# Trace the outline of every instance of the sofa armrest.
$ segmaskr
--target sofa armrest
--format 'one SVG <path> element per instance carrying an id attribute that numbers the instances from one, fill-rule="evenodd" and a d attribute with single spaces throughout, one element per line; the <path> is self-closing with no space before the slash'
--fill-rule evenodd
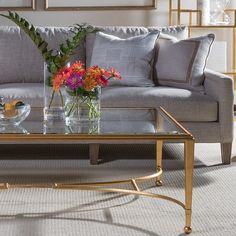
<path id="1" fill-rule="evenodd" d="M 205 70 L 205 78 L 204 85 L 206 94 L 208 95 L 217 101 L 219 106 L 218 117 L 220 125 L 220 130 L 222 143 L 231 143 L 233 139 L 233 112 L 234 94 L 233 87 L 234 89 L 233 80 L 231 78 L 223 74 L 210 70 L 206 69 L 208 70 Z"/>

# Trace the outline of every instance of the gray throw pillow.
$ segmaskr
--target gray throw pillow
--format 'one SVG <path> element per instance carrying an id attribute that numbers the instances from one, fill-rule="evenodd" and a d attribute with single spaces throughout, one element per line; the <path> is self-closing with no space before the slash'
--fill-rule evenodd
<path id="1" fill-rule="evenodd" d="M 159 31 L 153 31 L 153 32 L 143 35 L 136 36 L 125 39 L 122 39 L 113 35 L 109 35 L 102 32 L 97 33 L 92 53 L 91 64 L 86 66 L 97 65 L 106 68 L 112 67 L 116 69 L 121 75 L 123 79 L 118 81 L 112 80 L 110 81 L 110 85 L 123 86 L 143 86 L 145 87 L 150 86 L 154 86 L 154 83 L 152 79 L 152 72 L 154 55 L 154 51 L 156 40 L 159 35 Z"/>
<path id="2" fill-rule="evenodd" d="M 181 26 L 177 26 L 157 27 L 158 26 L 152 27 L 128 26 L 95 26 L 100 29 L 101 29 L 101 31 L 107 34 L 116 36 L 120 38 L 127 39 L 127 38 L 136 36 L 146 34 L 150 32 L 157 31 L 157 30 L 163 33 L 164 34 L 171 35 L 179 39 L 180 40 L 188 38 L 188 27 L 183 25 L 179 25 Z M 91 57 L 96 35 L 96 33 L 91 33 L 86 35 L 86 65 L 90 65 L 91 63 Z"/>
<path id="3" fill-rule="evenodd" d="M 209 34 L 205 36 L 196 37 L 178 41 L 175 37 L 161 35 L 157 43 L 157 56 L 155 66 L 155 79 L 158 85 L 162 85 L 190 89 L 190 90 L 203 91 L 204 71 L 211 46 L 215 38 L 214 34 Z"/>

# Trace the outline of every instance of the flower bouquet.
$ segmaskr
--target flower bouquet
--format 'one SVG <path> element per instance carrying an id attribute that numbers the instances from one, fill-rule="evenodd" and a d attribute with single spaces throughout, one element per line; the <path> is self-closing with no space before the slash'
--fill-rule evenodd
<path id="1" fill-rule="evenodd" d="M 122 79 L 120 74 L 113 68 L 105 69 L 97 66 L 93 66 L 86 69 L 81 61 L 76 61 L 75 63 L 68 67 L 63 68 L 53 75 L 52 80 L 53 92 L 61 91 L 64 86 L 65 90 L 64 92 L 65 98 L 65 112 L 67 124 L 74 124 L 85 121 L 99 121 L 100 117 L 100 99 L 101 87 L 105 87 L 109 85 L 109 80 L 112 79 L 118 80 Z M 63 99 L 64 95 L 60 98 Z M 64 101 L 61 102 L 64 103 Z"/>

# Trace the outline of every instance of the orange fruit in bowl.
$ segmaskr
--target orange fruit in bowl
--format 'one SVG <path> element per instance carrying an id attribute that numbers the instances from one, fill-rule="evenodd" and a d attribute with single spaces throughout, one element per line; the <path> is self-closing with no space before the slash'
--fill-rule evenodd
<path id="1" fill-rule="evenodd" d="M 7 111 L 15 109 L 15 105 L 14 105 L 10 103 L 5 103 L 5 108 L 4 106 L 5 110 L 6 111 Z"/>
<path id="2" fill-rule="evenodd" d="M 16 116 L 18 113 L 18 111 L 16 109 L 14 104 L 10 103 L 5 103 L 4 110 L 3 114 L 4 114 L 5 117 L 10 117 L 8 118 Z"/>

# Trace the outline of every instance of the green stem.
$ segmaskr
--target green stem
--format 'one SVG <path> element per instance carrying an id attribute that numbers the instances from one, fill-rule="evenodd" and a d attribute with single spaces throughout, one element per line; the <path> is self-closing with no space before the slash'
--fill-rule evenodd
<path id="1" fill-rule="evenodd" d="M 78 94 L 76 89 L 76 98 L 75 96 L 76 102 L 76 106 L 77 104 L 76 109 L 76 114 L 78 117 L 78 111 L 79 113 L 78 109 L 79 111 L 79 106 L 78 102 L 79 104 L 78 98 Z"/>
<path id="2" fill-rule="evenodd" d="M 55 93 L 55 91 L 53 89 L 52 95 L 50 100 L 49 107 L 50 108 L 52 104 Z"/>
<path id="3" fill-rule="evenodd" d="M 87 104 L 89 108 L 89 119 L 96 118 L 98 118 L 100 115 L 99 111 L 96 109 L 97 104 L 93 104 L 93 99 L 90 98 L 88 103 Z"/>
<path id="4" fill-rule="evenodd" d="M 73 103 L 67 115 L 69 117 L 70 116 L 72 111 L 73 111 L 75 106 L 76 106 L 76 103 Z"/>
<path id="5" fill-rule="evenodd" d="M 61 92 L 61 90 L 59 90 L 59 91 L 61 102 L 62 108 L 64 105 L 64 101 L 63 96 Z"/>
<path id="6" fill-rule="evenodd" d="M 81 102 L 81 103 L 78 102 L 79 98 L 77 94 L 76 93 L 76 97 L 75 95 L 73 101 L 74 99 L 74 101 L 67 115 L 69 117 L 75 108 L 77 107 L 77 110 L 80 104 L 85 102 L 87 98 L 85 97 Z"/>

